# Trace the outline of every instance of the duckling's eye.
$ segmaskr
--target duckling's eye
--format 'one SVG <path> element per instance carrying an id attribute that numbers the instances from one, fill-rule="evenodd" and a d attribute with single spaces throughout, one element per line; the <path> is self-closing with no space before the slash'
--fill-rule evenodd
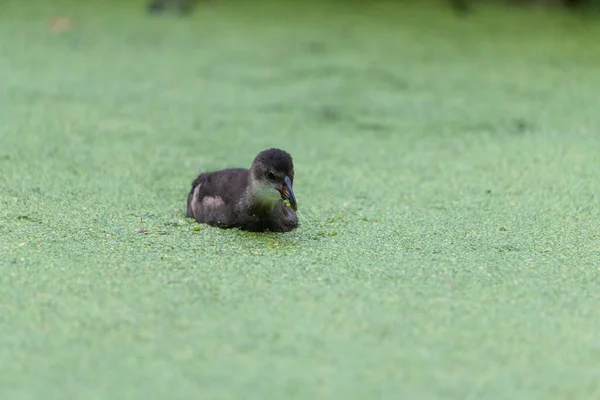
<path id="1" fill-rule="evenodd" d="M 268 179 L 273 181 L 274 179 L 275 181 L 275 175 L 272 173 L 274 172 L 268 171 L 266 175 Z"/>

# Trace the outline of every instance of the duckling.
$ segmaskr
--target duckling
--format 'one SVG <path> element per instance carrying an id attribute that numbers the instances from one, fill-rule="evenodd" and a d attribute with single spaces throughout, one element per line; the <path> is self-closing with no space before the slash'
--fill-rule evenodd
<path id="1" fill-rule="evenodd" d="M 201 173 L 193 182 L 187 200 L 187 217 L 192 217 L 198 222 L 221 228 L 238 228 L 242 230 L 257 232 L 271 231 L 276 232 L 287 232 L 298 228 L 297 203 L 293 189 L 294 171 L 293 160 L 290 154 L 280 149 L 272 148 L 260 152 L 254 159 L 250 169 L 240 168 L 231 168 L 218 171 Z M 289 201 L 289 207 L 284 201 Z"/>

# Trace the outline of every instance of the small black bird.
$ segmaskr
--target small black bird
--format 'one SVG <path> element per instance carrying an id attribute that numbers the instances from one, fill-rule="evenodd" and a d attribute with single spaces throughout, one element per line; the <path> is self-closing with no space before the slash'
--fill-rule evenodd
<path id="1" fill-rule="evenodd" d="M 271 148 L 260 152 L 253 161 L 250 169 L 235 168 L 212 172 L 201 173 L 193 182 L 187 201 L 187 217 L 194 217 L 196 221 L 223 228 L 239 228 L 243 230 L 258 232 L 266 231 L 279 232 L 288 232 L 298 227 L 297 205 L 293 189 L 294 169 L 291 155 L 280 149 Z M 286 205 L 284 200 L 289 200 L 290 206 Z"/>

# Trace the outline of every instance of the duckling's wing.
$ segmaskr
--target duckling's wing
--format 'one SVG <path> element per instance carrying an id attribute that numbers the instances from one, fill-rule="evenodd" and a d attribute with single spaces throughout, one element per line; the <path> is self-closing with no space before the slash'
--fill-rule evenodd
<path id="1" fill-rule="evenodd" d="M 249 174 L 247 169 L 230 169 L 219 171 L 200 174 L 193 182 L 188 198 L 187 216 L 195 218 L 197 222 L 206 223 L 225 228 L 235 226 L 239 218 L 236 205 L 244 194 L 246 190 Z"/>

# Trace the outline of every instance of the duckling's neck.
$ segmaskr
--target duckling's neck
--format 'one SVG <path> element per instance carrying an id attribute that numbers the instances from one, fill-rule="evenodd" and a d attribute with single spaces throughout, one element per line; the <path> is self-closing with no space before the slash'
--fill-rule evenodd
<path id="1" fill-rule="evenodd" d="M 270 213 L 281 198 L 280 193 L 270 185 L 267 183 L 256 180 L 251 178 L 248 194 L 248 201 L 250 208 L 258 212 L 265 213 Z"/>

